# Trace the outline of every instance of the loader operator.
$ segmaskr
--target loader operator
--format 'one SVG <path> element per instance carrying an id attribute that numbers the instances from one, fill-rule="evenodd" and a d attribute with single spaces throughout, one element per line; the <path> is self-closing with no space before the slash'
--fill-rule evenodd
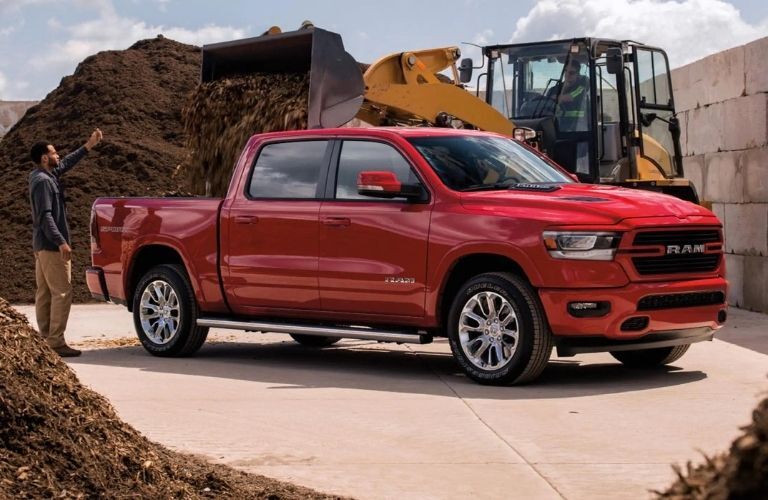
<path id="1" fill-rule="evenodd" d="M 40 334 L 54 351 L 62 357 L 79 356 L 81 352 L 68 346 L 64 337 L 72 300 L 71 269 L 71 241 L 67 221 L 64 194 L 58 178 L 77 164 L 102 138 L 102 133 L 97 127 L 83 146 L 60 160 L 57 151 L 49 141 L 40 141 L 32 146 L 30 156 L 36 167 L 29 175 L 29 188 L 33 225 L 33 247 L 35 258 L 37 291 L 35 297 L 36 317 Z"/>
<path id="2" fill-rule="evenodd" d="M 586 115 L 587 99 L 589 85 L 587 77 L 580 74 L 581 63 L 574 59 L 569 59 L 564 72 L 563 80 L 551 88 L 547 95 L 557 101 L 556 112 L 558 119 L 558 128 L 565 132 L 586 130 L 587 125 L 584 120 Z"/>

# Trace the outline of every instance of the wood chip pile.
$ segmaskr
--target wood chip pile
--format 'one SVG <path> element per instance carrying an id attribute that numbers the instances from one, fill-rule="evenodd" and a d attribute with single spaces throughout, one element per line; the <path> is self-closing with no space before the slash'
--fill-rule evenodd
<path id="1" fill-rule="evenodd" d="M 743 429 L 743 434 L 734 441 L 728 453 L 723 453 L 711 458 L 705 456 L 705 463 L 694 466 L 689 462 L 684 470 L 679 467 L 674 467 L 678 477 L 677 481 L 664 492 L 658 492 L 658 498 L 673 499 L 706 499 L 710 500 L 729 499 L 768 499 L 768 397 L 753 410 L 752 422 Z"/>
<path id="2" fill-rule="evenodd" d="M 231 498 L 310 499 L 333 498 L 308 489 L 245 473 L 220 465 L 209 464 L 196 458 L 171 451 L 146 439 L 131 427 L 121 421 L 106 399 L 80 384 L 74 372 L 52 351 L 29 325 L 25 317 L 0 298 L 0 498 Z"/>
<path id="3" fill-rule="evenodd" d="M 51 141 L 62 156 L 73 151 L 87 140 L 94 127 L 100 127 L 104 133 L 104 141 L 86 156 L 76 167 L 61 178 L 65 191 L 73 251 L 72 275 L 75 301 L 83 302 L 92 300 L 84 279 L 84 268 L 91 264 L 89 228 L 91 205 L 97 197 L 128 196 L 159 196 L 180 189 L 173 174 L 186 155 L 181 113 L 186 97 L 198 85 L 201 61 L 200 48 L 159 37 L 138 42 L 128 49 L 102 52 L 87 58 L 79 64 L 73 75 L 63 78 L 59 86 L 28 111 L 0 142 L 0 177 L 4 183 L 0 195 L 0 233 L 4 236 L 0 249 L 0 295 L 13 303 L 28 303 L 33 301 L 35 289 L 34 259 L 32 251 L 31 216 L 28 191 L 28 174 L 35 167 L 29 157 L 30 147 L 39 140 Z"/>
<path id="4" fill-rule="evenodd" d="M 225 79 L 202 84 L 195 89 L 183 110 L 184 129 L 187 136 L 189 156 L 180 169 L 179 175 L 186 180 L 188 190 L 196 194 L 218 197 L 225 197 L 234 165 L 247 141 L 253 134 L 273 131 L 306 129 L 309 78 L 307 74 L 287 74 L 254 74 L 242 77 Z"/>

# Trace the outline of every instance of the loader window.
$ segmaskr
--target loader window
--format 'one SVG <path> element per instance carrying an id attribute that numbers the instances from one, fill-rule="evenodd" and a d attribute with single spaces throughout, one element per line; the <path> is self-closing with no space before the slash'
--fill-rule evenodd
<path id="1" fill-rule="evenodd" d="M 664 177 L 672 177 L 679 175 L 674 154 L 676 138 L 672 135 L 676 125 L 669 68 L 666 56 L 661 50 L 657 49 L 635 47 L 635 74 L 638 114 L 638 126 L 641 137 L 641 155 L 655 166 Z"/>
<path id="2" fill-rule="evenodd" d="M 372 198 L 358 193 L 357 182 L 359 173 L 363 171 L 389 171 L 395 173 L 399 181 L 405 184 L 421 184 L 405 159 L 398 151 L 391 146 L 380 142 L 366 141 L 356 141 L 348 140 L 343 143 L 339 159 L 336 189 L 336 199 L 349 200 L 361 199 L 382 201 L 378 198 Z"/>
<path id="3" fill-rule="evenodd" d="M 321 171 L 326 165 L 325 160 L 326 152 L 329 142 L 324 140 L 315 141 L 298 141 L 270 144 L 263 147 L 253 168 L 248 193 L 251 198 L 312 199 L 317 198 L 318 184 Z"/>

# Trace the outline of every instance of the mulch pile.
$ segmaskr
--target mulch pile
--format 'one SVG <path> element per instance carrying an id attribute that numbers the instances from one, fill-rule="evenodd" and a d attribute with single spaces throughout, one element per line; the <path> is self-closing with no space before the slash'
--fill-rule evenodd
<path id="1" fill-rule="evenodd" d="M 309 74 L 255 74 L 243 77 L 225 79 L 202 84 L 194 91 L 183 111 L 183 118 L 190 156 L 181 168 L 180 176 L 188 181 L 187 188 L 192 192 L 218 197 L 225 197 L 233 168 L 246 142 L 254 133 L 306 129 L 309 82 Z"/>
<path id="2" fill-rule="evenodd" d="M 705 463 L 694 466 L 689 461 L 684 472 L 680 467 L 674 467 L 678 477 L 677 481 L 664 492 L 657 492 L 659 498 L 682 499 L 768 499 L 768 397 L 753 410 L 752 423 L 741 429 L 745 432 L 732 443 L 729 453 L 720 454 L 712 458 L 705 456 Z"/>
<path id="3" fill-rule="evenodd" d="M 66 192 L 68 215 L 74 252 L 73 259 L 74 301 L 83 302 L 91 299 L 84 281 L 84 269 L 90 262 L 89 220 L 91 204 L 99 196 L 225 195 L 234 163 L 250 135 L 261 132 L 307 128 L 308 74 L 260 75 L 228 79 L 199 85 L 201 57 L 199 48 L 160 37 L 141 41 L 124 51 L 105 51 L 85 59 L 72 75 L 64 78 L 58 88 L 30 110 L 0 142 L 0 177 L 5 183 L 0 195 L 0 234 L 5 235 L 0 251 L 0 295 L 15 303 L 30 303 L 34 297 L 34 261 L 31 250 L 31 225 L 28 195 L 28 174 L 34 167 L 29 158 L 30 146 L 38 140 L 51 141 L 61 153 L 71 152 L 84 143 L 94 127 L 101 127 L 105 140 L 61 180 Z"/>
<path id="4" fill-rule="evenodd" d="M 138 42 L 127 50 L 102 52 L 86 59 L 79 64 L 74 74 L 63 78 L 59 86 L 37 105 L 29 109 L 25 115 L 0 142 L 0 177 L 4 181 L 0 194 L 0 233 L 4 236 L 0 249 L 0 295 L 13 303 L 32 303 L 34 296 L 34 261 L 31 248 L 31 218 L 28 197 L 28 174 L 34 167 L 29 157 L 30 145 L 39 140 L 51 141 L 60 153 L 72 152 L 86 141 L 94 127 L 100 127 L 104 133 L 104 141 L 92 151 L 71 171 L 62 177 L 67 199 L 68 217 L 74 250 L 73 263 L 74 298 L 77 302 L 91 300 L 84 279 L 84 268 L 90 264 L 89 220 L 92 202 L 99 196 L 155 196 L 180 189 L 172 175 L 185 156 L 185 140 L 181 118 L 184 98 L 198 85 L 201 59 L 199 48 L 160 37 Z"/>
<path id="5" fill-rule="evenodd" d="M 312 499 L 333 498 L 305 488 L 283 483 L 261 476 L 251 475 L 220 465 L 209 464 L 196 458 L 171 451 L 146 439 L 120 419 L 106 399 L 81 385 L 75 375 L 30 327 L 25 317 L 0 298 L 0 498 L 228 498 Z"/>

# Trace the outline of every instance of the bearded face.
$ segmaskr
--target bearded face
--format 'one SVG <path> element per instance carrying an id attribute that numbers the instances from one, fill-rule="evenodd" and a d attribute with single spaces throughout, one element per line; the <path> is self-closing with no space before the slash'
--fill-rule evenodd
<path id="1" fill-rule="evenodd" d="M 48 145 L 48 152 L 41 157 L 41 164 L 44 168 L 51 169 L 55 168 L 59 162 L 59 156 L 54 146 L 52 145 Z"/>

